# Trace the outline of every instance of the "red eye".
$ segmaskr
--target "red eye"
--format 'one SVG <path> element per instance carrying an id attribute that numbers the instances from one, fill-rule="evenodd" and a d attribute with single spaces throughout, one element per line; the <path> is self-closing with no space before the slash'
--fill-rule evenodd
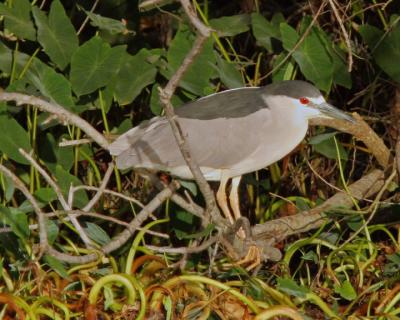
<path id="1" fill-rule="evenodd" d="M 309 104 L 310 101 L 308 101 L 310 100 L 304 97 L 302 97 L 299 99 L 300 103 L 304 105 Z"/>

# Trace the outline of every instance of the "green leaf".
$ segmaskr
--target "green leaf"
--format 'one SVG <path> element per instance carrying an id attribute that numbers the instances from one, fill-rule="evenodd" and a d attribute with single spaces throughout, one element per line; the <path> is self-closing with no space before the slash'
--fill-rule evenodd
<path id="1" fill-rule="evenodd" d="M 312 82 L 320 89 L 325 91 L 329 91 L 332 83 L 333 73 L 333 69 L 332 62 L 315 30 L 311 30 L 309 33 L 298 47 L 293 53 L 293 57 L 299 66 L 304 77 Z M 299 41 L 299 37 L 296 31 L 291 27 L 285 23 L 281 23 L 281 31 L 284 48 L 289 51 L 292 50 L 296 43 Z"/>
<path id="2" fill-rule="evenodd" d="M 400 57 L 400 25 L 396 25 L 380 42 L 376 40 L 377 33 L 369 37 L 368 41 L 371 42 L 369 45 L 372 50 L 373 56 L 376 62 L 382 70 L 390 76 L 394 81 L 400 82 L 400 64 L 394 62 L 399 61 Z M 372 37 L 375 40 L 371 40 Z"/>
<path id="3" fill-rule="evenodd" d="M 90 239 L 91 239 L 102 246 L 103 246 L 110 242 L 111 240 L 107 233 L 99 226 L 96 224 L 90 222 L 86 222 L 86 226 L 84 229 Z"/>
<path id="4" fill-rule="evenodd" d="M 72 168 L 74 161 L 74 153 L 72 147 L 59 147 L 59 142 L 61 142 L 63 137 L 68 138 L 67 135 L 59 137 L 57 141 L 51 133 L 47 133 L 43 140 L 41 139 L 38 147 L 39 149 L 39 155 L 40 159 L 44 161 L 48 169 L 55 175 L 57 165 L 60 165 L 64 170 L 68 171 Z"/>
<path id="5" fill-rule="evenodd" d="M 345 299 L 350 301 L 355 299 L 357 297 L 357 293 L 351 284 L 350 281 L 346 280 L 339 286 L 335 286 L 334 289 L 336 293 L 340 294 L 341 297 Z"/>
<path id="6" fill-rule="evenodd" d="M 26 214 L 14 208 L 8 208 L 0 204 L 0 216 L 3 221 L 8 225 L 9 225 L 14 234 L 24 241 L 27 240 L 30 234 L 28 219 Z"/>
<path id="7" fill-rule="evenodd" d="M 376 48 L 376 47 L 383 38 L 385 32 L 381 30 L 374 26 L 366 24 L 363 25 L 359 27 L 359 32 L 361 35 L 363 40 L 369 47 L 369 49 L 373 52 Z"/>
<path id="8" fill-rule="evenodd" d="M 4 196 L 6 201 L 10 201 L 11 200 L 16 188 L 12 180 L 12 179 L 7 176 L 3 175 L 4 181 Z"/>
<path id="9" fill-rule="evenodd" d="M 46 203 L 51 202 L 55 200 L 57 200 L 57 195 L 53 189 L 49 187 L 43 187 L 39 189 L 34 193 L 35 198 L 36 198 L 41 202 Z"/>
<path id="10" fill-rule="evenodd" d="M 180 185 L 189 191 L 193 196 L 197 196 L 198 192 L 197 188 L 197 184 L 193 181 L 183 180 L 179 180 Z"/>
<path id="11" fill-rule="evenodd" d="M 326 140 L 328 140 L 335 136 L 338 133 L 336 132 L 332 132 L 328 133 L 325 133 L 321 134 L 311 137 L 309 141 L 307 142 L 311 145 L 315 145 L 320 143 Z"/>
<path id="12" fill-rule="evenodd" d="M 217 54 L 216 53 L 217 65 L 215 68 L 218 73 L 220 78 L 224 85 L 231 89 L 243 87 L 244 85 L 241 73 L 240 72 L 237 68 L 235 64 L 231 62 L 229 62 L 223 59 Z"/>
<path id="13" fill-rule="evenodd" d="M 60 165 L 57 165 L 55 175 L 56 179 L 65 198 L 67 199 L 71 186 L 77 186 L 82 185 L 82 182 L 76 177 L 72 175 L 61 167 Z M 85 190 L 80 190 L 74 193 L 74 205 L 79 208 L 83 208 L 89 200 L 87 194 Z"/>
<path id="14" fill-rule="evenodd" d="M 328 54 L 332 61 L 333 69 L 333 81 L 334 83 L 345 87 L 350 89 L 352 85 L 352 81 L 350 73 L 348 71 L 346 61 L 346 55 L 344 51 L 330 39 L 330 37 L 322 29 L 318 28 L 314 28 L 314 30 L 322 42 Z M 311 17 L 307 16 L 310 24 L 311 22 Z"/>
<path id="15" fill-rule="evenodd" d="M 52 68 L 46 65 L 39 60 L 35 58 L 26 74 L 26 78 L 39 90 L 42 95 L 48 98 L 52 101 L 62 106 L 67 109 L 72 110 L 76 108 L 74 102 L 72 98 L 71 88 L 71 84 L 69 82 L 62 74 L 58 73 Z"/>
<path id="16" fill-rule="evenodd" d="M 72 56 L 70 78 L 73 90 L 79 96 L 90 93 L 108 84 L 118 72 L 120 66 L 121 52 L 120 48 L 111 48 L 108 43 L 104 42 L 100 37 L 95 36 L 78 48 Z"/>
<path id="17" fill-rule="evenodd" d="M 283 52 L 277 56 L 273 62 L 273 69 L 278 68 L 273 74 L 272 79 L 273 77 L 273 82 L 277 82 L 285 80 L 289 80 L 292 79 L 295 69 L 294 63 L 293 59 L 288 59 L 284 62 L 282 62 L 285 58 L 286 60 L 287 53 Z M 280 66 L 279 68 L 277 67 Z"/>
<path id="18" fill-rule="evenodd" d="M 204 45 L 201 52 L 190 66 L 180 82 L 179 86 L 184 89 L 199 96 L 203 96 L 206 88 L 210 86 L 210 80 L 215 73 L 215 71 L 212 65 L 215 64 L 215 56 L 213 50 L 213 42 L 210 37 Z M 168 61 L 168 70 L 163 70 L 166 77 L 170 78 L 181 65 L 188 52 L 191 50 L 194 40 L 194 36 L 186 27 L 181 27 L 176 34 L 170 45 L 167 55 Z"/>
<path id="19" fill-rule="evenodd" d="M 281 38 L 279 24 L 268 21 L 265 17 L 258 13 L 253 13 L 251 16 L 251 22 L 252 30 L 253 34 L 257 41 L 257 44 L 264 47 L 269 51 L 273 52 L 273 42 L 272 38 L 279 39 Z M 275 21 L 283 22 L 278 20 L 282 15 L 274 15 Z"/>
<path id="20" fill-rule="evenodd" d="M 28 0 L 13 0 L 11 8 L 4 4 L 5 3 L 0 3 L 0 15 L 4 16 L 5 28 L 12 32 L 17 36 L 21 38 L 31 40 L 35 40 L 36 36 L 35 29 L 30 17 L 31 5 Z"/>
<path id="21" fill-rule="evenodd" d="M 19 147 L 26 151 L 30 153 L 31 147 L 28 134 L 25 130 L 15 119 L 11 117 L 7 114 L 3 113 L 4 114 L 0 114 L 0 126 L 2 133 L 0 141 L 0 151 L 2 152 L 15 161 L 19 163 L 28 165 L 30 163 L 19 153 Z"/>
<path id="22" fill-rule="evenodd" d="M 0 70 L 9 75 L 10 75 L 13 70 L 12 71 L 13 66 L 15 69 L 14 73 L 19 74 L 31 58 L 29 55 L 22 53 L 18 51 L 13 51 L 7 47 L 4 43 L 0 42 Z"/>
<path id="23" fill-rule="evenodd" d="M 91 25 L 98 28 L 106 31 L 113 35 L 121 34 L 125 35 L 129 33 L 134 34 L 134 32 L 130 30 L 127 29 L 125 24 L 121 21 L 114 19 L 102 16 L 89 11 L 83 9 L 83 10 L 89 18 L 91 22 Z"/>
<path id="24" fill-rule="evenodd" d="M 119 104 L 124 105 L 131 103 L 140 93 L 143 89 L 154 82 L 157 71 L 156 67 L 148 62 L 148 58 L 151 56 L 151 52 L 143 48 L 136 56 L 126 55 L 123 63 L 116 78 L 115 85 L 115 97 Z"/>
<path id="25" fill-rule="evenodd" d="M 38 41 L 43 46 L 44 50 L 54 63 L 62 70 L 69 64 L 72 56 L 79 44 L 75 29 L 67 16 L 63 7 L 59 0 L 52 1 L 48 17 L 38 7 L 34 7 L 32 11 L 38 30 Z"/>
<path id="26" fill-rule="evenodd" d="M 314 144 L 313 147 L 314 151 L 315 151 L 330 159 L 332 159 L 336 160 L 337 158 L 337 154 L 335 142 L 333 137 L 326 139 L 317 144 Z M 347 152 L 342 145 L 338 141 L 338 147 L 340 155 L 340 159 L 346 161 L 348 160 L 348 156 Z"/>
<path id="27" fill-rule="evenodd" d="M 45 263 L 49 266 L 62 277 L 65 279 L 69 278 L 69 276 L 66 269 L 65 268 L 64 264 L 59 260 L 49 255 L 44 255 L 43 259 Z"/>
<path id="28" fill-rule="evenodd" d="M 290 295 L 292 295 L 299 298 L 305 298 L 306 294 L 310 292 L 311 291 L 307 288 L 303 286 L 299 286 L 294 280 L 287 278 L 278 278 L 277 284 L 278 290 L 282 291 Z"/>
<path id="29" fill-rule="evenodd" d="M 214 19 L 209 20 L 209 23 L 212 28 L 215 29 L 220 37 L 233 36 L 245 32 L 249 31 L 250 17 L 248 14 L 241 14 L 239 15 L 229 16 L 225 16 L 220 18 Z"/>
<path id="30" fill-rule="evenodd" d="M 48 241 L 51 246 L 57 238 L 59 233 L 59 228 L 57 224 L 54 221 L 50 220 L 46 220 L 46 228 Z"/>

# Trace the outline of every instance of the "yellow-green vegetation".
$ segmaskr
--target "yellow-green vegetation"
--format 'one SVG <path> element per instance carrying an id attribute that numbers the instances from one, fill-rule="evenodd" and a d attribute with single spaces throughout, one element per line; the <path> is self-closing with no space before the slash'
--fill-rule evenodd
<path id="1" fill-rule="evenodd" d="M 393 0 L 382 1 L 210 0 L 145 0 L 67 1 L 5 0 L 0 5 L 0 220 L 0 319 L 357 319 L 400 319 L 400 213 L 398 180 L 400 163 L 400 2 Z M 179 181 L 161 172 L 147 180 L 135 170 L 117 170 L 109 153 L 109 145 L 117 136 L 155 116 L 164 116 L 170 102 L 175 107 L 215 92 L 247 86 L 262 86 L 275 81 L 302 79 L 314 84 L 332 104 L 345 111 L 354 113 L 355 125 L 324 119 L 314 121 L 305 140 L 287 157 L 265 169 L 246 175 L 240 187 L 241 212 L 250 225 L 247 241 L 237 241 L 236 232 L 216 211 L 203 209 L 210 203 L 203 189 L 190 181 Z M 187 64 L 183 61 L 196 47 L 198 51 Z M 174 82 L 183 67 L 185 72 Z"/>

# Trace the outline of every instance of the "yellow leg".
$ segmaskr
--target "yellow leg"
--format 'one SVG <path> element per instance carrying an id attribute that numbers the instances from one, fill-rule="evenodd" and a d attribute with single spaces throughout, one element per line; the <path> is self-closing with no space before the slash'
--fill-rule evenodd
<path id="1" fill-rule="evenodd" d="M 229 197 L 230 203 L 234 216 L 235 220 L 239 219 L 241 216 L 239 200 L 238 194 L 238 190 L 240 183 L 241 179 L 241 175 L 233 178 L 231 184 L 231 189 Z"/>
<path id="2" fill-rule="evenodd" d="M 222 175 L 222 179 L 221 179 L 219 188 L 216 195 L 216 198 L 219 206 L 225 216 L 229 221 L 232 225 L 234 222 L 234 220 L 230 210 L 227 202 L 226 191 L 226 186 L 229 179 L 228 177 L 224 177 L 224 175 Z"/>

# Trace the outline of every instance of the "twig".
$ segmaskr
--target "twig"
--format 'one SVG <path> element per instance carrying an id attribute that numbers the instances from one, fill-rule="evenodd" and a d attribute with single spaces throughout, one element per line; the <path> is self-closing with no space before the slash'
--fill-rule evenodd
<path id="1" fill-rule="evenodd" d="M 15 101 L 17 105 L 32 105 L 38 107 L 42 111 L 48 112 L 55 115 L 59 120 L 63 124 L 72 124 L 79 128 L 83 131 L 92 139 L 97 143 L 104 149 L 108 150 L 109 143 L 104 136 L 91 126 L 88 122 L 57 104 L 48 102 L 42 99 L 37 97 L 19 93 L 11 92 L 12 93 L 1 91 L 0 89 L 0 101 Z"/>
<path id="2" fill-rule="evenodd" d="M 87 15 L 82 24 L 77 32 L 78 37 L 79 35 L 83 30 L 85 26 L 89 20 L 89 16 Z M 90 10 L 90 11 L 92 14 L 98 4 L 99 2 L 99 0 L 95 0 L 94 4 L 93 5 Z"/>
<path id="3" fill-rule="evenodd" d="M 215 223 L 219 225 L 223 225 L 226 223 L 220 214 L 215 199 L 214 195 L 209 185 L 203 175 L 199 167 L 191 156 L 189 147 L 174 111 L 170 100 L 181 79 L 195 58 L 200 52 L 207 38 L 199 34 L 192 48 L 185 58 L 181 65 L 163 90 L 160 90 L 160 100 L 164 108 L 165 112 L 182 155 L 191 171 L 196 182 L 205 199 L 206 203 L 205 220 L 210 221 L 209 216 L 211 215 Z"/>
<path id="4" fill-rule="evenodd" d="M 87 212 L 91 210 L 93 207 L 98 201 L 104 192 L 108 183 L 112 173 L 113 173 L 114 166 L 112 162 L 108 164 L 108 168 L 105 174 L 102 182 L 96 193 L 93 197 L 86 205 L 82 210 L 83 211 Z"/>
<path id="5" fill-rule="evenodd" d="M 141 11 L 145 11 L 150 10 L 157 7 L 164 5 L 166 3 L 177 1 L 178 0 L 144 0 L 146 1 L 142 1 L 139 5 L 139 10 Z"/>
<path id="6" fill-rule="evenodd" d="M 7 168 L 0 163 L 0 171 L 12 180 L 16 188 L 20 190 L 31 204 L 37 216 L 39 228 L 39 237 L 40 245 L 38 257 L 40 258 L 46 251 L 49 247 L 46 229 L 46 218 L 35 198 L 33 196 L 29 191 L 23 182 L 12 172 Z"/>
<path id="7" fill-rule="evenodd" d="M 333 0 L 328 0 L 332 9 L 333 12 L 336 18 L 343 33 L 348 52 L 348 72 L 351 72 L 352 70 L 353 61 L 351 44 L 350 39 L 342 20 L 337 8 L 336 8 L 335 4 Z"/>
<path id="8" fill-rule="evenodd" d="M 79 145 L 92 143 L 90 139 L 83 139 L 71 140 L 67 140 L 63 139 L 63 141 L 58 144 L 59 147 L 63 147 L 74 146 Z"/>
<path id="9" fill-rule="evenodd" d="M 173 181 L 170 185 L 156 195 L 138 214 L 129 224 L 125 230 L 116 236 L 113 240 L 100 249 L 102 254 L 107 254 L 119 248 L 124 245 L 133 234 L 142 224 L 149 216 L 156 209 L 177 190 L 177 185 Z M 72 263 L 82 264 L 94 261 L 99 258 L 98 252 L 81 256 L 76 256 L 60 252 L 50 246 L 48 249 L 48 253 L 60 260 L 65 262 Z"/>
<path id="10" fill-rule="evenodd" d="M 161 247 L 150 245 L 146 245 L 146 248 L 156 252 L 167 253 L 184 254 L 188 254 L 197 253 L 203 251 L 207 249 L 213 244 L 218 241 L 219 237 L 220 236 L 215 236 L 210 238 L 210 239 L 195 247 L 181 247 L 177 248 L 169 247 Z"/>
<path id="11" fill-rule="evenodd" d="M 180 2 L 184 10 L 190 21 L 193 25 L 203 37 L 207 38 L 210 36 L 212 29 L 204 24 L 198 17 L 194 9 L 189 0 L 180 0 Z"/>
<path id="12" fill-rule="evenodd" d="M 32 156 L 20 148 L 19 151 L 31 164 L 43 177 L 46 181 L 49 184 L 56 194 L 61 205 L 66 212 L 72 209 L 65 200 L 60 188 L 58 185 L 48 174 L 36 161 Z M 84 230 L 75 216 L 69 216 L 70 219 L 75 228 L 76 228 L 77 232 L 82 240 L 84 242 L 85 246 L 89 248 L 93 246 L 92 242 L 86 234 Z"/>
<path id="13" fill-rule="evenodd" d="M 144 207 L 144 204 L 142 203 L 138 200 L 134 198 L 130 197 L 118 192 L 112 190 L 106 189 L 104 189 L 103 192 L 104 193 L 112 195 L 136 204 L 142 208 Z M 98 191 L 99 189 L 98 187 L 83 185 L 79 185 L 81 186 L 77 186 L 73 187 L 74 191 L 75 192 L 79 190 L 81 190 Z"/>

